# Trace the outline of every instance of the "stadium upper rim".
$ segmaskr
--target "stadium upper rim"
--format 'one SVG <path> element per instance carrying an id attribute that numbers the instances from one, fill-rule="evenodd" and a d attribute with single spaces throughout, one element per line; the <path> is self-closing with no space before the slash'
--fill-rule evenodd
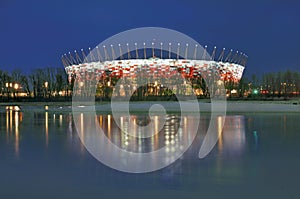
<path id="1" fill-rule="evenodd" d="M 177 43 L 177 53 L 171 51 L 172 45 L 171 43 L 168 44 L 169 48 L 169 51 L 163 50 L 162 47 L 163 43 L 160 43 L 160 47 L 154 47 L 154 43 L 148 47 L 144 42 L 142 50 L 137 48 L 137 43 L 134 42 L 135 50 L 129 51 L 129 45 L 128 43 L 125 45 L 118 44 L 116 48 L 114 45 L 98 47 L 98 46 L 93 50 L 90 48 L 88 48 L 88 56 L 82 48 L 79 52 L 75 50 L 74 53 L 69 52 L 65 54 L 61 57 L 64 67 L 70 67 L 68 66 L 78 65 L 86 63 L 97 62 L 101 62 L 103 63 L 108 61 L 119 60 L 146 59 L 152 58 L 169 59 L 180 60 L 178 59 L 189 60 L 195 60 L 212 61 L 225 63 L 236 64 L 245 67 L 248 57 L 244 52 L 235 51 L 232 49 L 226 52 L 226 48 L 222 48 L 218 54 L 216 45 L 212 50 L 211 57 L 208 52 L 207 45 L 204 47 L 202 55 L 197 54 L 197 50 L 199 46 L 197 44 L 192 47 L 188 44 L 182 45 L 179 43 Z M 193 49 L 193 57 L 188 57 L 187 51 Z M 185 51 L 184 56 L 179 55 L 181 50 Z M 115 53 L 117 49 L 119 53 Z M 116 54 L 121 55 L 117 57 Z"/>

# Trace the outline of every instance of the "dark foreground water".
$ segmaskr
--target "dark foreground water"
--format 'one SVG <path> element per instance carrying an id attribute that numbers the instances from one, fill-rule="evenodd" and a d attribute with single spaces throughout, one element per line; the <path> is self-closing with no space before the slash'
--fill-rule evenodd
<path id="1" fill-rule="evenodd" d="M 106 198 L 194 198 L 300 198 L 299 186 L 300 174 L 300 114 L 270 114 L 266 113 L 229 115 L 226 119 L 225 128 L 220 139 L 210 154 L 205 159 L 198 159 L 197 155 L 207 127 L 209 123 L 209 115 L 202 115 L 198 135 L 191 148 L 185 153 L 183 157 L 170 166 L 155 172 L 143 174 L 130 174 L 117 171 L 105 166 L 92 157 L 81 143 L 72 120 L 72 114 L 67 112 L 60 112 L 29 111 L 19 112 L 12 110 L 0 112 L 0 198 Z M 150 150 L 141 143 L 123 138 L 112 120 L 112 115 L 99 115 L 98 116 L 100 125 L 109 132 L 108 136 L 113 142 L 121 147 L 126 145 L 131 151 Z M 157 148 L 166 143 L 158 139 L 153 139 L 151 144 Z M 142 115 L 132 115 L 142 123 L 147 122 L 147 118 Z M 183 132 L 189 126 L 183 125 Z M 168 150 L 173 150 L 171 145 Z"/>

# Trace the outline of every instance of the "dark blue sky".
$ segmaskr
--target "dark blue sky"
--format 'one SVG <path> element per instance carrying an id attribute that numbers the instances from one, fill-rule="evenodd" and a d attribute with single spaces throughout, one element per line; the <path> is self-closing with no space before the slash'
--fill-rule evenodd
<path id="1" fill-rule="evenodd" d="M 126 0 L 119 1 L 109 0 L 105 1 L 95 0 L 76 0 L 70 1 L 52 0 L 48 1 L 34 0 L 0 0 L 0 69 L 9 70 L 20 67 L 24 72 L 29 71 L 33 68 L 52 67 L 63 67 L 60 58 L 62 54 L 83 48 L 94 47 L 103 40 L 117 33 L 128 29 L 147 26 L 156 26 L 174 29 L 190 36 L 203 45 L 209 45 L 210 49 L 215 45 L 219 47 L 231 48 L 245 52 L 249 57 L 248 63 L 246 67 L 246 75 L 271 71 L 276 71 L 288 69 L 300 71 L 300 2 L 291 0 L 280 1 L 276 0 L 252 0 L 244 1 L 230 0 L 224 1 L 208 0 L 204 1 L 196 0 L 174 0 L 170 1 L 160 0 L 153 0 L 149 1 L 137 0 L 132 1 Z"/>

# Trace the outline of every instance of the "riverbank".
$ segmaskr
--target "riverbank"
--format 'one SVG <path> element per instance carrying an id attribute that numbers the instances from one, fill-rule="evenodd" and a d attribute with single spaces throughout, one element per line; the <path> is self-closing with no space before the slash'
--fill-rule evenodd
<path id="1" fill-rule="evenodd" d="M 287 112 L 300 113 L 300 100 L 294 100 L 292 101 L 227 101 L 227 112 L 237 112 L 235 113 L 250 112 L 252 113 L 257 112 L 281 112 L 279 113 Z M 6 110 L 10 106 L 19 106 L 21 110 L 25 112 L 34 110 L 35 111 L 39 111 L 60 112 L 72 112 L 72 102 L 13 102 L 7 103 L 0 103 L 0 111 L 2 112 Z M 147 112 L 153 104 L 160 104 L 165 107 L 168 112 L 180 112 L 180 107 L 178 102 L 158 101 L 142 101 L 138 102 L 130 102 L 130 112 Z M 111 112 L 111 104 L 108 102 L 95 102 L 95 107 L 97 112 Z M 210 112 L 212 103 L 209 101 L 199 101 L 200 112 Z M 124 102 L 119 102 L 120 104 L 125 106 Z M 190 103 L 187 101 L 188 105 Z"/>

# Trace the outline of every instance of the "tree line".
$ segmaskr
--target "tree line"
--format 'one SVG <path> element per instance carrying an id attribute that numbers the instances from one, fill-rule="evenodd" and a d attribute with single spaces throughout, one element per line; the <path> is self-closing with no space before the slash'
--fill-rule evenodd
<path id="1" fill-rule="evenodd" d="M 2 101 L 16 99 L 46 99 L 53 100 L 61 98 L 66 99 L 71 99 L 73 83 L 69 83 L 67 74 L 63 68 L 50 68 L 34 69 L 28 74 L 24 74 L 21 70 L 16 69 L 11 72 L 0 70 L 0 79 L 1 97 Z M 298 97 L 300 92 L 300 73 L 295 71 L 286 70 L 286 71 L 266 73 L 260 76 L 255 74 L 250 77 L 252 78 L 243 77 L 239 83 L 228 81 L 224 82 L 228 98 L 277 98 Z M 99 82 L 97 89 L 96 95 L 101 98 L 109 99 L 112 92 L 112 88 L 119 79 L 110 78 Z M 200 97 L 206 98 L 210 96 L 206 83 L 202 77 L 188 79 L 195 91 L 201 91 Z M 156 93 L 156 95 L 172 95 L 172 91 L 161 88 L 158 90 L 151 90 L 152 93 Z M 142 92 L 147 93 L 151 86 L 137 89 L 137 93 Z M 111 87 L 107 86 L 109 81 L 111 82 Z M 142 94 L 146 97 L 150 96 Z"/>
<path id="2" fill-rule="evenodd" d="M 32 70 L 29 74 L 24 74 L 21 70 L 17 69 L 10 72 L 6 71 L 0 70 L 0 82 L 1 94 L 2 100 L 13 98 L 20 98 L 20 93 L 23 94 L 22 98 L 30 98 L 35 99 L 48 98 L 52 98 L 64 96 L 67 96 L 68 92 L 71 88 L 67 81 L 67 77 L 66 73 L 63 68 L 55 68 L 47 67 L 49 68 L 37 69 Z"/>
<path id="3" fill-rule="evenodd" d="M 287 70 L 285 71 L 273 72 L 265 73 L 259 76 L 260 75 L 253 74 L 250 78 L 244 77 L 241 80 L 238 84 L 230 84 L 230 82 L 227 83 L 226 88 L 230 90 L 237 89 L 240 96 L 244 93 L 248 93 L 247 97 L 253 97 L 276 98 L 298 97 L 300 92 L 300 72 Z"/>

